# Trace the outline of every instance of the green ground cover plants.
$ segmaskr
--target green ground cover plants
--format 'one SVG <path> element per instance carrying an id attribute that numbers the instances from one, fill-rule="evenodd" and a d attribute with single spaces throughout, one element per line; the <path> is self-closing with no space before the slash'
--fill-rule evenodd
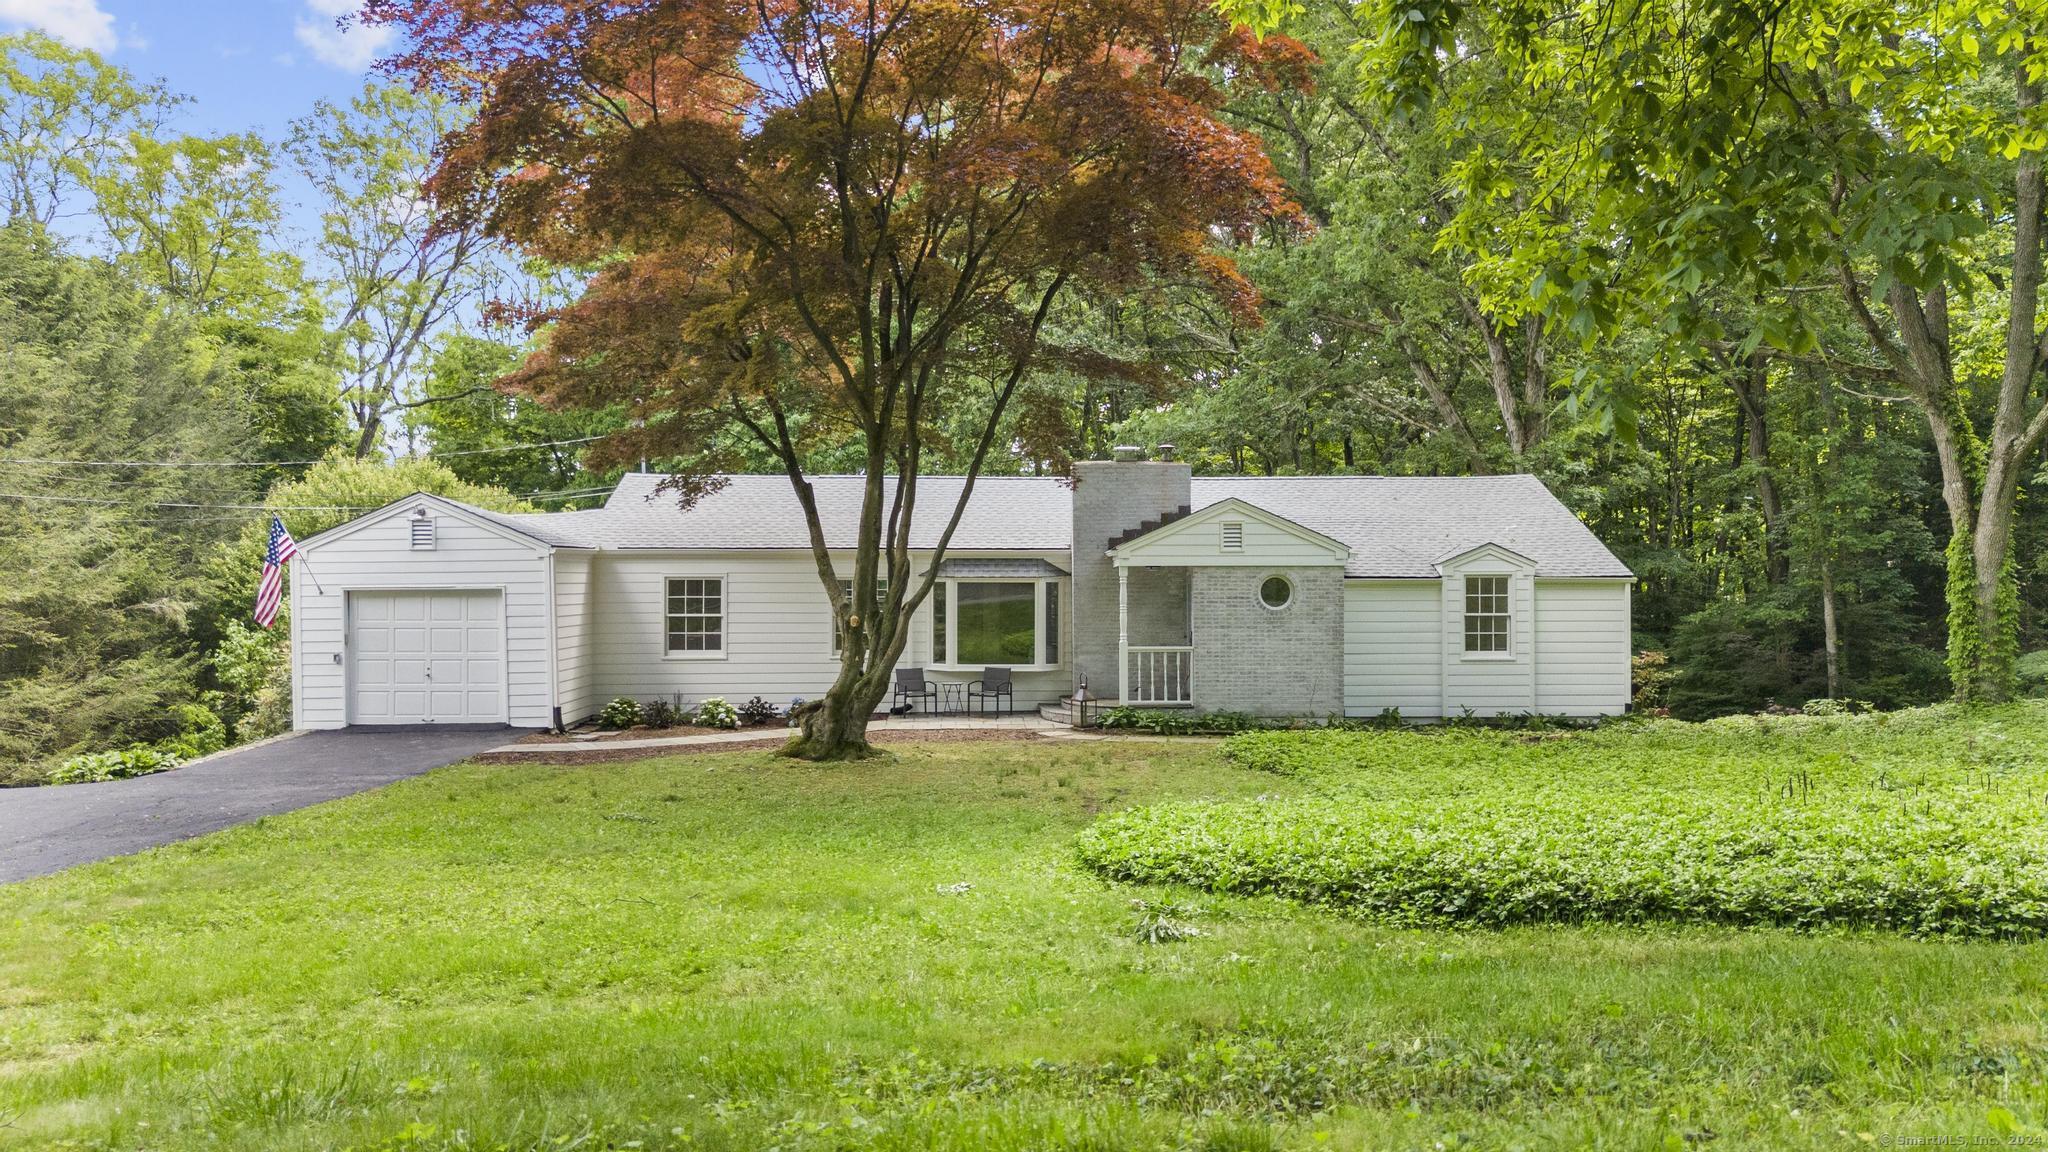
<path id="1" fill-rule="evenodd" d="M 2034 937 L 2048 924 L 2048 709 L 2020 706 L 1964 716 L 1942 707 L 1892 714 L 1734 718 L 1695 725 L 1666 721 L 1625 724 L 1587 732 L 1511 732 L 1475 730 L 1250 733 L 1228 740 L 1224 754 L 1239 764 L 1302 783 L 1305 794 L 1161 804 L 1114 814 L 1081 835 L 1078 854 L 1086 866 L 1111 879 L 1192 885 L 1215 892 L 1270 893 L 1396 924 L 1646 923 L 1655 921 L 1895 930 L 1928 935 Z"/>

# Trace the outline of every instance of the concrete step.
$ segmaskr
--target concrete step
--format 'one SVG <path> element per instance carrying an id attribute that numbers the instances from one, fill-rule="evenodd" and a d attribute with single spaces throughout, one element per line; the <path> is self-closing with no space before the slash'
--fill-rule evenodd
<path id="1" fill-rule="evenodd" d="M 1092 702 L 1084 709 L 1076 707 L 1070 698 L 1064 698 L 1056 704 L 1043 704 L 1039 706 L 1039 716 L 1050 722 L 1076 728 L 1096 726 L 1102 706 L 1099 702 Z"/>

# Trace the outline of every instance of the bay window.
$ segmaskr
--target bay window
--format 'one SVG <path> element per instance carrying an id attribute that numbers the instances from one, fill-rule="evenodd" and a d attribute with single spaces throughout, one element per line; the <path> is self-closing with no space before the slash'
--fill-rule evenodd
<path id="1" fill-rule="evenodd" d="M 932 595 L 932 654 L 934 665 L 973 668 L 988 666 L 1023 667 L 1050 667 L 1059 665 L 1062 649 L 1059 633 L 1061 621 L 1059 580 L 1049 578 L 1021 580 L 997 579 L 941 579 Z"/>

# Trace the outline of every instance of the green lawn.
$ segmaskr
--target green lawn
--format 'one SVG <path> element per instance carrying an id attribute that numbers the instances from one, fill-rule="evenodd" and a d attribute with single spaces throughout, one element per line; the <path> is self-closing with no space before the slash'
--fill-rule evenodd
<path id="1" fill-rule="evenodd" d="M 1225 764 L 1213 743 L 919 745 L 876 764 L 815 769 L 751 752 L 588 767 L 464 766 L 241 830 L 0 890 L 0 1149 L 881 1148 L 1854 1147 L 1888 1138 L 2038 1134 L 2048 1114 L 2048 945 L 1725 928 L 1392 930 L 1280 901 L 1112 887 L 1074 863 L 1074 836 L 1104 809 L 1179 798 L 1303 795 L 1309 783 Z M 1181 942 L 1140 942 L 1134 898 L 1194 905 L 1168 914 L 1204 932 Z"/>

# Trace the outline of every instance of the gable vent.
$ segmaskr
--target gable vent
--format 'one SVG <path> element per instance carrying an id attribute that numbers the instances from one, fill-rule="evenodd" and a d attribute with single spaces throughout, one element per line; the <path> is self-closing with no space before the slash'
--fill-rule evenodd
<path id="1" fill-rule="evenodd" d="M 1243 547 L 1243 523 L 1236 521 L 1226 521 L 1221 523 L 1221 549 L 1227 551 L 1241 551 Z"/>
<path id="2" fill-rule="evenodd" d="M 427 513 L 425 509 L 419 509 L 410 522 L 410 535 L 411 547 L 415 550 L 431 550 L 435 548 L 435 522 Z"/>

